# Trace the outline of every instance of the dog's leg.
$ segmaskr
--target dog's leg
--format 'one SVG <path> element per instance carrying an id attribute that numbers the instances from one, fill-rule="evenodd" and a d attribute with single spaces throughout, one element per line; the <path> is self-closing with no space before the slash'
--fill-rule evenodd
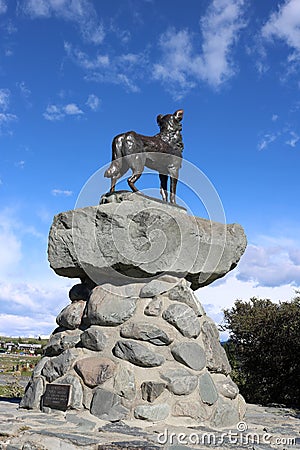
<path id="1" fill-rule="evenodd" d="M 173 177 L 171 177 L 170 186 L 170 203 L 176 204 L 176 191 L 177 183 L 178 179 Z"/>
<path id="2" fill-rule="evenodd" d="M 143 172 L 145 166 L 146 158 L 146 154 L 142 153 L 136 153 L 132 154 L 130 159 L 128 162 L 128 164 L 132 171 L 132 173 L 131 177 L 127 180 L 128 184 L 134 193 L 140 191 L 136 188 L 135 183 L 141 176 Z"/>
<path id="3" fill-rule="evenodd" d="M 115 191 L 115 187 L 117 180 L 117 178 L 111 178 L 111 187 L 109 193 L 113 193 Z"/>
<path id="4" fill-rule="evenodd" d="M 171 167 L 169 171 L 170 175 L 170 203 L 176 204 L 176 191 L 178 179 L 179 171 L 177 168 L 173 167 Z"/>
<path id="5" fill-rule="evenodd" d="M 160 172 L 159 176 L 160 180 L 160 193 L 162 197 L 162 200 L 166 202 L 168 201 L 168 193 L 167 189 L 168 175 L 162 174 Z"/>
<path id="6" fill-rule="evenodd" d="M 128 184 L 134 193 L 139 191 L 136 187 L 134 183 L 141 177 L 142 173 L 133 173 L 131 177 L 127 179 Z"/>
<path id="7" fill-rule="evenodd" d="M 124 158 L 120 158 L 119 160 L 113 162 L 112 165 L 115 164 L 115 167 L 117 167 L 117 169 L 111 172 L 110 177 L 111 175 L 111 187 L 109 193 L 113 193 L 115 191 L 115 187 L 118 180 L 127 172 L 129 168 L 127 163 Z"/>

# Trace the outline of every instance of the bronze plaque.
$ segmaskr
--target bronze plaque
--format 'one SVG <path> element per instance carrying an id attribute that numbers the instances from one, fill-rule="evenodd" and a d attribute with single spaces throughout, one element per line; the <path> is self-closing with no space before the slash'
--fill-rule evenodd
<path id="1" fill-rule="evenodd" d="M 47 384 L 45 393 L 43 397 L 43 406 L 49 407 L 53 409 L 57 409 L 59 410 L 66 411 L 68 406 L 70 391 L 71 385 L 65 384 Z"/>

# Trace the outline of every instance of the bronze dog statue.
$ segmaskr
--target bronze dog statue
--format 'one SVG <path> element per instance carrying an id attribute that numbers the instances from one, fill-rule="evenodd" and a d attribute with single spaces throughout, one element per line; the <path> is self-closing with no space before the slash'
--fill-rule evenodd
<path id="1" fill-rule="evenodd" d="M 160 115 L 157 116 L 157 122 L 160 129 L 159 133 L 153 136 L 145 136 L 132 131 L 126 132 L 118 135 L 113 139 L 112 146 L 112 161 L 110 166 L 105 172 L 104 176 L 111 179 L 111 184 L 110 193 L 114 193 L 117 180 L 125 174 L 131 168 L 132 174 L 127 181 L 133 192 L 139 192 L 134 183 L 140 178 L 145 166 L 159 172 L 160 182 L 160 191 L 163 201 L 168 201 L 168 192 L 167 188 L 168 180 L 170 176 L 170 203 L 176 203 L 176 188 L 178 179 L 178 175 L 181 164 L 183 145 L 181 132 L 182 128 L 181 122 L 183 117 L 183 110 L 179 109 L 174 114 Z"/>

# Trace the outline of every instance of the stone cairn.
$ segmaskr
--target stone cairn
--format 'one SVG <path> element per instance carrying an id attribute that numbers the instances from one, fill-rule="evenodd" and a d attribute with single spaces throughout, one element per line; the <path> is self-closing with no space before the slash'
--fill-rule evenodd
<path id="1" fill-rule="evenodd" d="M 69 293 L 71 303 L 62 310 L 57 318 L 58 327 L 54 330 L 44 350 L 44 356 L 36 366 L 21 403 L 22 408 L 47 410 L 42 403 L 47 383 L 71 385 L 69 408 L 77 410 L 86 409 L 99 418 L 109 422 L 123 421 L 131 423 L 159 422 L 192 426 L 226 427 L 239 423 L 245 412 L 245 403 L 229 374 L 231 369 L 224 350 L 219 341 L 219 333 L 214 323 L 206 314 L 193 291 L 223 276 L 236 265 L 246 246 L 246 239 L 242 229 L 238 224 L 225 225 L 189 216 L 185 210 L 136 194 L 116 194 L 106 197 L 101 205 L 62 213 L 55 217 L 50 231 L 48 252 L 50 264 L 58 275 L 81 279 L 81 283 L 73 286 Z"/>

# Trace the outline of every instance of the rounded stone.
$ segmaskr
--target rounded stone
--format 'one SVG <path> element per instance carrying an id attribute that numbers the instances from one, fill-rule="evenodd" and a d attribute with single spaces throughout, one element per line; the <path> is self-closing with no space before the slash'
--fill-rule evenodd
<path id="1" fill-rule="evenodd" d="M 122 365 L 119 365 L 117 372 L 114 378 L 114 388 L 117 394 L 126 399 L 131 400 L 135 397 L 136 391 L 136 386 L 134 372 L 130 370 Z"/>
<path id="2" fill-rule="evenodd" d="M 117 326 L 123 323 L 133 316 L 136 308 L 136 299 L 123 297 L 115 295 L 104 289 L 100 286 L 96 286 L 93 290 L 88 302 L 87 311 L 87 315 L 88 319 L 92 325 L 111 326 Z"/>
<path id="3" fill-rule="evenodd" d="M 134 410 L 134 414 L 135 418 L 150 421 L 160 421 L 164 420 L 168 417 L 170 410 L 169 406 L 166 404 L 157 404 L 155 405 L 141 405 L 137 406 Z"/>
<path id="4" fill-rule="evenodd" d="M 206 363 L 206 358 L 205 353 L 201 346 L 194 342 L 182 342 L 173 346 L 171 350 L 172 354 L 177 361 L 195 370 L 200 371 L 205 367 Z"/>
<path id="5" fill-rule="evenodd" d="M 48 382 L 52 382 L 58 378 L 66 374 L 66 373 L 72 366 L 81 353 L 80 349 L 68 349 L 62 353 L 58 356 L 52 357 L 47 360 L 42 370 L 41 374 L 46 378 Z"/>
<path id="6" fill-rule="evenodd" d="M 77 361 L 74 367 L 76 371 L 80 376 L 83 380 L 86 385 L 93 388 L 97 386 L 102 384 L 114 375 L 116 368 L 116 366 L 114 362 L 108 358 L 89 357 Z"/>
<path id="7" fill-rule="evenodd" d="M 109 391 L 102 388 L 97 388 L 94 394 L 92 399 L 90 412 L 94 415 L 103 420 L 107 420 L 113 422 L 119 421 L 126 418 L 129 412 L 121 403 L 121 397 L 114 393 Z"/>
<path id="8" fill-rule="evenodd" d="M 120 334 L 122 337 L 135 339 L 138 340 L 150 342 L 151 344 L 159 346 L 169 345 L 172 341 L 164 331 L 152 324 L 147 322 L 134 322 L 125 324 L 121 327 Z"/>
<path id="9" fill-rule="evenodd" d="M 46 362 L 50 360 L 50 357 L 46 356 L 43 357 L 43 358 L 39 360 L 34 369 L 32 374 L 32 378 L 40 377 L 42 375 L 42 371 L 46 363 Z"/>
<path id="10" fill-rule="evenodd" d="M 212 374 L 212 377 L 219 393 L 225 397 L 231 399 L 235 399 L 239 393 L 239 389 L 237 385 L 233 382 L 229 375 L 227 377 L 223 374 Z"/>
<path id="11" fill-rule="evenodd" d="M 218 397 L 218 393 L 212 378 L 208 372 L 202 375 L 199 379 L 199 388 L 200 396 L 203 402 L 209 405 L 212 405 L 217 401 Z"/>
<path id="12" fill-rule="evenodd" d="M 149 298 L 154 297 L 167 291 L 173 286 L 172 284 L 165 281 L 157 280 L 156 279 L 152 280 L 143 286 L 140 292 L 139 296 L 142 298 Z"/>
<path id="13" fill-rule="evenodd" d="M 20 403 L 20 408 L 33 409 L 40 409 L 41 407 L 41 400 L 43 393 L 44 395 L 45 387 L 45 382 L 43 378 L 41 377 L 37 377 L 30 380 L 26 388 L 25 393 Z"/>
<path id="14" fill-rule="evenodd" d="M 202 306 L 197 298 L 191 289 L 186 285 L 186 281 L 184 280 L 179 283 L 175 286 L 168 292 L 168 296 L 170 300 L 177 301 L 183 303 L 184 303 L 192 308 L 197 316 L 201 316 L 205 314 L 205 312 Z"/>
<path id="15" fill-rule="evenodd" d="M 198 377 L 192 374 L 185 369 L 179 369 L 169 370 L 164 373 L 160 374 L 161 378 L 167 381 L 168 383 L 167 387 L 169 391 L 170 391 L 176 395 L 187 395 L 191 393 L 196 389 L 198 382 Z"/>
<path id="16" fill-rule="evenodd" d="M 211 425 L 216 428 L 220 428 L 234 426 L 240 421 L 240 416 L 238 406 L 236 402 L 231 400 L 220 397 L 217 402 L 215 406 L 215 410 L 213 415 L 211 419 Z"/>
<path id="17" fill-rule="evenodd" d="M 205 318 L 202 324 L 201 331 L 207 362 L 207 368 L 212 372 L 218 373 L 222 373 L 226 375 L 230 373 L 231 369 L 226 353 L 224 349 L 220 343 L 219 337 L 219 333 L 215 324 L 211 319 Z"/>
<path id="18" fill-rule="evenodd" d="M 113 354 L 119 358 L 126 360 L 135 365 L 142 367 L 153 367 L 162 365 L 165 362 L 164 357 L 148 349 L 145 345 L 132 341 L 118 341 L 115 346 L 113 350 Z"/>
<path id="19" fill-rule="evenodd" d="M 148 316 L 152 316 L 156 317 L 160 315 L 162 308 L 162 302 L 161 298 L 157 297 L 156 297 L 152 299 L 145 308 L 144 310 L 144 314 Z"/>
<path id="20" fill-rule="evenodd" d="M 196 401 L 178 400 L 174 405 L 172 411 L 173 416 L 191 417 L 191 418 L 203 421 L 207 420 L 207 419 L 209 415 L 208 407 L 203 404 L 203 403 L 199 401 L 195 402 Z"/>
<path id="21" fill-rule="evenodd" d="M 71 329 L 72 330 L 78 328 L 81 324 L 85 307 L 86 306 L 86 302 L 82 300 L 80 300 L 72 303 L 63 309 L 59 315 L 58 315 L 56 320 L 58 325 L 67 329 Z"/>
<path id="22" fill-rule="evenodd" d="M 80 339 L 82 346 L 88 349 L 95 351 L 102 351 L 105 347 L 106 341 L 107 341 L 106 337 L 99 326 L 91 326 L 91 327 L 84 331 L 81 335 Z"/>
<path id="23" fill-rule="evenodd" d="M 49 340 L 43 350 L 46 356 L 56 356 L 60 354 L 67 349 L 75 347 L 80 341 L 80 338 L 82 331 L 78 329 L 73 330 L 68 330 L 61 332 L 56 333 L 51 335 Z"/>
<path id="24" fill-rule="evenodd" d="M 186 305 L 181 303 L 172 304 L 163 312 L 162 317 L 168 322 L 172 325 L 179 330 L 182 335 L 189 338 L 197 338 L 200 333 L 200 324 L 198 319 L 193 309 Z"/>
<path id="25" fill-rule="evenodd" d="M 142 383 L 141 388 L 142 395 L 142 399 L 147 401 L 151 403 L 155 401 L 154 400 L 160 396 L 166 387 L 166 384 L 161 382 L 147 381 Z"/>
<path id="26" fill-rule="evenodd" d="M 72 287 L 69 292 L 69 297 L 72 302 L 75 302 L 81 300 L 87 301 L 89 298 L 91 291 L 87 286 L 86 284 L 80 283 L 82 284 L 77 284 Z"/>

